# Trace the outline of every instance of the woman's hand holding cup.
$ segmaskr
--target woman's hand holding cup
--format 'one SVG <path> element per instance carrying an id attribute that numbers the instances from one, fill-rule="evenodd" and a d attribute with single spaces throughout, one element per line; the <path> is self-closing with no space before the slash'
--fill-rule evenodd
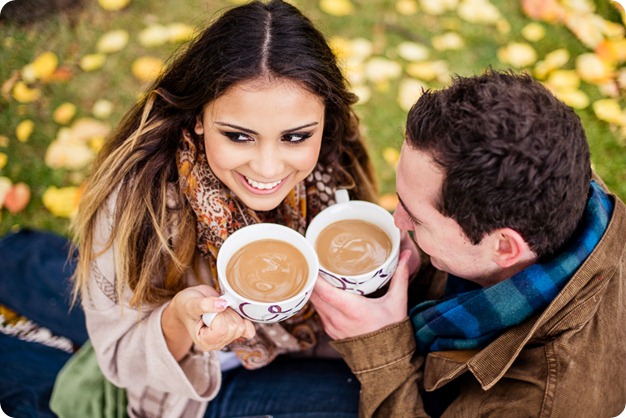
<path id="1" fill-rule="evenodd" d="M 165 309 L 163 313 L 161 322 L 164 335 L 169 348 L 173 355 L 178 360 L 186 354 L 194 342 L 201 351 L 219 350 L 231 342 L 241 337 L 250 338 L 256 334 L 252 322 L 242 317 L 228 307 L 217 291 L 208 285 L 199 285 L 187 288 L 177 293 Z M 205 326 L 201 318 L 205 312 L 219 313 L 209 328 Z"/>

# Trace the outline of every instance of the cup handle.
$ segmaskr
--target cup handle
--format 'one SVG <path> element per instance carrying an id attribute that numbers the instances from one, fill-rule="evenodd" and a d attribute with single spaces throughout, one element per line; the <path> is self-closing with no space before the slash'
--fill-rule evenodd
<path id="1" fill-rule="evenodd" d="M 219 313 L 220 312 L 208 312 L 210 313 L 205 313 L 202 315 L 202 319 L 204 323 L 209 328 L 214 319 Z M 231 307 L 236 305 L 236 303 L 228 294 L 224 294 L 219 297 L 227 301 L 227 306 Z"/>
<path id="2" fill-rule="evenodd" d="M 346 189 L 337 189 L 335 192 L 335 199 L 336 203 L 345 203 L 349 201 L 350 200 L 348 192 Z"/>

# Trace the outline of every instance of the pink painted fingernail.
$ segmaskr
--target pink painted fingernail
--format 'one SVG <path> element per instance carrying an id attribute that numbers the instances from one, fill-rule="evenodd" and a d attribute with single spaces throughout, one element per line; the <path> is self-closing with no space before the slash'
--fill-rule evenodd
<path id="1" fill-rule="evenodd" d="M 228 305 L 228 301 L 227 301 L 224 299 L 218 299 L 215 303 L 215 307 L 218 309 L 225 309 Z"/>

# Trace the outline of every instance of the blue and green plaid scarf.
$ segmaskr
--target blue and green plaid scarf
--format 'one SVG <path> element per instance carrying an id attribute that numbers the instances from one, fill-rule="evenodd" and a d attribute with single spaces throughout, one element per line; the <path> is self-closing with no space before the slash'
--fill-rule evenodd
<path id="1" fill-rule="evenodd" d="M 424 354 L 433 351 L 470 349 L 483 348 L 509 328 L 519 324 L 531 316 L 547 307 L 591 253 L 599 241 L 607 227 L 613 208 L 613 203 L 597 183 L 592 180 L 590 197 L 587 204 L 579 233 L 559 255 L 544 263 L 532 265 L 508 279 L 487 288 L 481 288 L 476 284 L 449 274 L 444 299 L 422 302 L 411 309 L 409 313 L 415 332 L 419 351 Z"/>

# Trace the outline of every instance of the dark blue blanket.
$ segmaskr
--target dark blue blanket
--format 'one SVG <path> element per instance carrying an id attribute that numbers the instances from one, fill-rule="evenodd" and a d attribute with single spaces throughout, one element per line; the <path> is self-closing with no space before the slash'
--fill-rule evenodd
<path id="1" fill-rule="evenodd" d="M 71 307 L 71 288 L 69 280 L 75 266 L 75 249 L 66 238 L 51 233 L 28 230 L 23 230 L 5 235 L 0 241 L 0 304 L 25 317 L 36 324 L 49 330 L 55 335 L 69 339 L 76 349 L 88 339 L 83 313 L 79 305 Z M 57 373 L 72 354 L 66 351 L 35 342 L 25 341 L 14 336 L 0 333 L 0 405 L 5 413 L 14 418 L 29 417 L 54 417 L 48 406 L 49 398 Z"/>

